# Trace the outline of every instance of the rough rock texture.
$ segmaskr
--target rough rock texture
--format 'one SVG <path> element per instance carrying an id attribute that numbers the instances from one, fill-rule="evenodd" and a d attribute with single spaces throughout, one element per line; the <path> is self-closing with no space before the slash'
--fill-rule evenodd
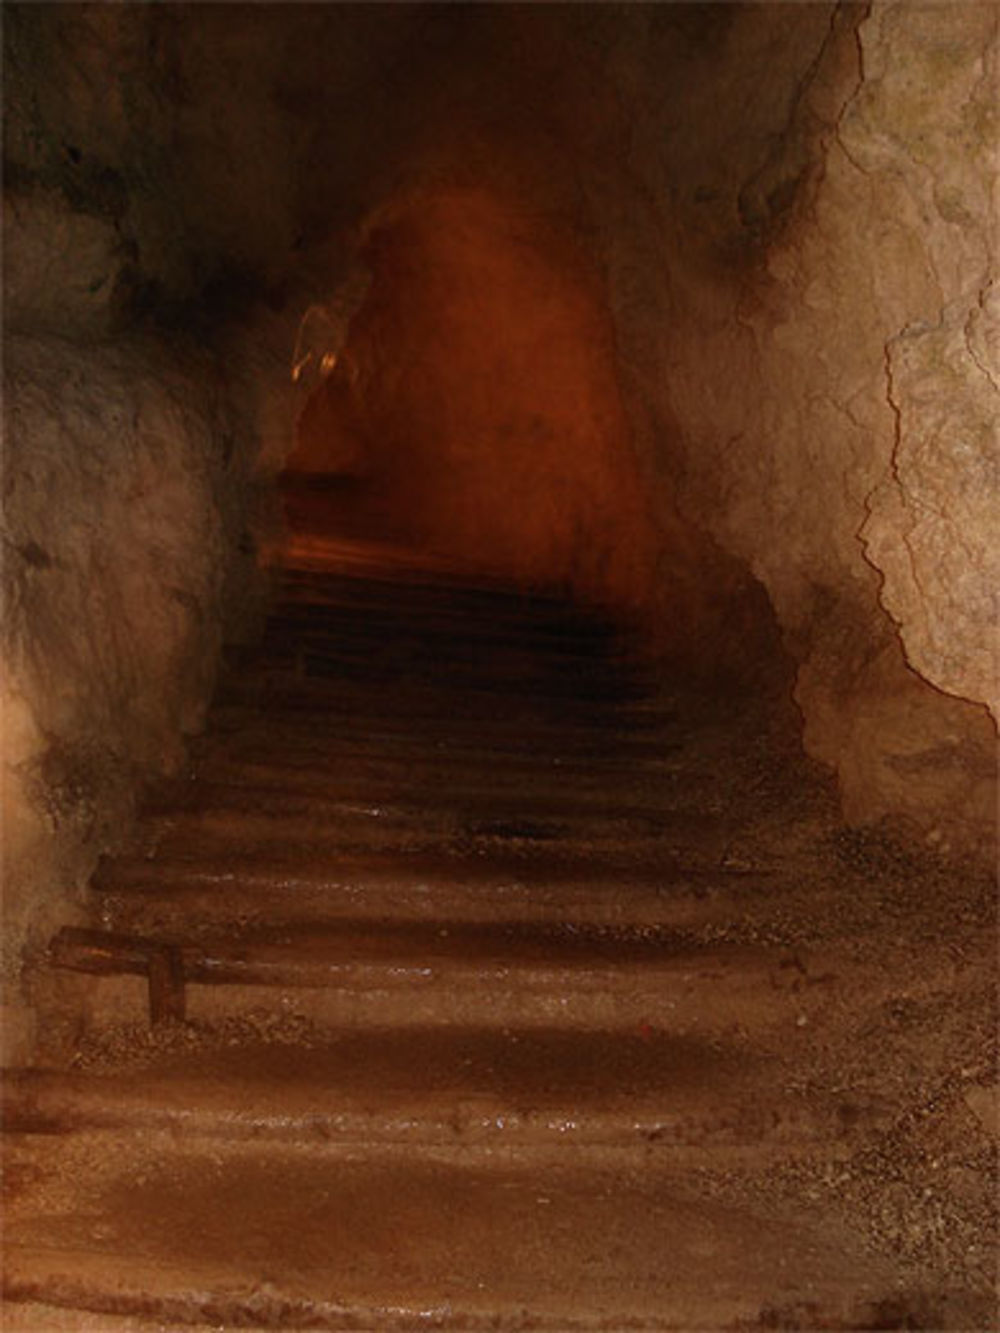
<path id="1" fill-rule="evenodd" d="M 244 633 L 259 609 L 259 590 L 244 524 L 249 466 L 259 446 L 259 417 L 244 381 L 250 361 L 236 353 L 229 362 L 197 338 L 141 325 L 135 319 L 137 237 L 121 225 L 139 191 L 119 171 L 86 156 L 94 128 L 88 118 L 100 102 L 106 149 L 126 156 L 127 116 L 104 61 L 120 50 L 112 39 L 122 18 L 100 8 L 52 9 L 27 27 L 34 39 L 34 57 L 62 51 L 52 86 L 30 79 L 32 40 L 16 40 L 4 51 L 9 76 L 4 207 L 3 721 L 4 1042 L 8 1057 L 30 1042 L 30 1013 L 22 1008 L 16 983 L 23 952 L 45 941 L 46 933 L 70 911 L 100 853 L 120 844 L 142 783 L 176 769 L 185 754 L 182 738 L 200 727 L 217 673 L 222 637 Z M 46 119 L 45 96 L 55 100 L 60 116 Z M 75 60 L 66 59 L 72 39 L 81 39 Z"/>
<path id="2" fill-rule="evenodd" d="M 719 27 L 700 30 L 701 47 L 659 106 L 647 94 L 656 60 L 657 15 L 629 34 L 617 56 L 618 82 L 630 88 L 628 172 L 649 202 L 640 225 L 607 227 L 613 299 L 635 391 L 656 406 L 660 448 L 684 459 L 678 472 L 682 507 L 751 567 L 767 589 L 799 668 L 797 690 L 808 747 L 838 770 L 847 815 L 861 822 L 900 815 L 935 844 L 989 851 L 995 804 L 994 733 L 980 704 L 995 699 L 995 592 L 997 581 L 996 373 L 990 367 L 995 178 L 996 7 L 883 4 L 865 10 L 833 7 L 739 8 Z M 748 110 L 744 124 L 726 123 L 694 138 L 705 164 L 692 164 L 690 122 L 676 114 L 683 97 L 694 120 L 709 95 Z M 767 93 L 754 96 L 754 72 L 764 58 L 775 73 Z M 594 190 L 597 215 L 621 218 L 618 202 Z M 716 81 L 711 92 L 701 87 L 709 63 Z M 729 184 L 712 178 L 721 159 Z"/>
<path id="3" fill-rule="evenodd" d="M 41 930 L 65 907 L 65 895 L 82 886 L 98 854 L 119 841 L 139 781 L 176 769 L 184 754 L 181 736 L 198 731 L 214 683 L 227 599 L 240 601 L 239 513 L 235 498 L 242 484 L 234 421 L 203 357 L 168 355 L 163 346 L 132 341 L 85 346 L 46 338 L 9 338 L 5 369 L 3 717 L 4 721 L 4 905 L 7 948 L 20 949 L 30 924 Z"/>
<path id="4" fill-rule="evenodd" d="M 996 644 L 1000 558 L 996 429 L 1000 414 L 1000 300 L 991 281 L 968 307 L 960 297 L 934 327 L 907 328 L 888 343 L 889 395 L 898 419 L 891 471 L 869 497 L 869 517 L 861 532 L 868 556 L 884 576 L 880 600 L 900 626 L 909 662 L 927 679 L 949 693 L 987 702 L 996 718 L 1000 709 Z"/>

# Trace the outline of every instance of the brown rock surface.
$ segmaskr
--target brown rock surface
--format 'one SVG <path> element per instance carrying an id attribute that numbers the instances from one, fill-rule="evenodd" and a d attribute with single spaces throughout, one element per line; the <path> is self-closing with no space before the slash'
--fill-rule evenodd
<path id="1" fill-rule="evenodd" d="M 203 355 L 168 354 L 161 344 L 92 344 L 26 337 L 7 340 L 5 372 L 4 724 L 4 897 L 8 973 L 14 965 L 31 915 L 38 928 L 64 908 L 64 895 L 83 885 L 100 850 L 120 837 L 137 778 L 175 769 L 185 754 L 181 738 L 199 730 L 215 678 L 225 597 L 238 601 L 235 511 L 223 494 L 242 485 L 242 463 L 228 438 L 222 384 Z"/>
<path id="2" fill-rule="evenodd" d="M 655 404 L 662 448 L 676 455 L 681 508 L 748 564 L 767 589 L 799 669 L 797 692 L 808 748 L 836 768 L 850 819 L 904 814 L 935 839 L 988 849 L 993 825 L 993 731 L 982 709 L 943 696 L 988 703 L 995 693 L 996 483 L 996 381 L 990 366 L 993 255 L 995 6 L 878 5 L 871 10 L 740 8 L 714 40 L 715 97 L 754 110 L 722 143 L 730 179 L 747 181 L 737 200 L 710 176 L 711 151 L 699 179 L 690 158 L 706 144 L 675 111 L 705 70 L 697 63 L 657 105 L 634 73 L 635 51 L 622 54 L 619 66 L 633 70 L 630 106 L 637 120 L 628 170 L 654 197 L 642 235 L 622 220 L 614 197 L 594 195 L 612 246 L 612 296 L 635 392 Z M 773 61 L 772 102 L 753 98 L 752 80 L 763 49 Z"/>

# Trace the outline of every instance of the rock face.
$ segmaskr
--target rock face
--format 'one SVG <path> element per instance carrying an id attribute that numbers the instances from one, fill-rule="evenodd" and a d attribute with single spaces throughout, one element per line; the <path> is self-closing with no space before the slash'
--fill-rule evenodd
<path id="1" fill-rule="evenodd" d="M 926 679 L 948 693 L 982 701 L 998 714 L 997 591 L 1000 586 L 997 430 L 1000 408 L 1000 298 L 996 288 L 997 146 L 997 12 L 995 6 L 919 7 L 895 5 L 878 9 L 860 31 L 865 78 L 845 117 L 842 140 L 852 163 L 869 183 L 882 216 L 906 231 L 928 289 L 910 302 L 885 342 L 886 397 L 895 419 L 891 465 L 868 497 L 870 515 L 861 532 L 869 559 L 882 573 L 881 601 L 901 631 L 908 662 Z"/>
<path id="2" fill-rule="evenodd" d="M 227 598 L 239 601 L 238 509 L 241 463 L 234 443 L 237 426 L 203 356 L 168 354 L 162 345 L 74 343 L 22 336 L 8 339 L 5 361 L 4 759 L 5 913 L 8 945 L 20 947 L 28 927 L 65 908 L 60 896 L 86 878 L 98 853 L 117 841 L 129 814 L 137 781 L 176 770 L 184 755 L 181 737 L 198 731 L 214 683 Z"/>
<path id="3" fill-rule="evenodd" d="M 996 491 L 998 299 L 995 284 L 997 10 L 993 4 L 928 5 L 879 0 L 874 5 L 698 6 L 9 6 L 5 19 L 5 284 L 8 334 L 5 666 L 11 921 L 23 922 L 82 876 L 128 806 L 137 776 L 177 762 L 180 735 L 199 724 L 223 633 L 239 629 L 250 561 L 241 551 L 255 457 L 266 476 L 281 467 L 304 396 L 288 379 L 298 323 L 311 304 L 327 305 L 380 227 L 403 248 L 367 254 L 377 283 L 345 334 L 368 378 L 349 465 L 363 472 L 386 450 L 419 539 L 465 552 L 485 534 L 500 565 L 642 605 L 661 649 L 696 665 L 764 653 L 775 616 L 794 671 L 807 748 L 836 769 L 850 820 L 895 819 L 941 848 L 990 854 L 994 793 Z M 470 192 L 515 202 L 524 246 L 497 232 L 484 251 L 463 246 L 434 201 Z M 501 291 L 476 324 L 476 268 Z"/>
<path id="4" fill-rule="evenodd" d="M 887 343 L 888 391 L 897 431 L 890 472 L 869 496 L 869 517 L 861 532 L 868 557 L 883 575 L 881 601 L 901 630 L 908 660 L 921 675 L 948 693 L 986 702 L 996 719 L 1000 705 L 996 652 L 997 592 L 1000 587 L 1000 546 L 998 535 L 997 423 L 1000 418 L 1000 300 L 990 279 L 979 292 L 964 292 L 943 307 L 937 326 L 909 326 Z"/>
<path id="5" fill-rule="evenodd" d="M 7 174 L 4 215 L 5 265 L 3 612 L 1 705 L 3 721 L 4 1040 L 10 1056 L 30 1040 L 16 986 L 23 950 L 37 945 L 66 914 L 102 852 L 121 844 L 141 783 L 177 770 L 185 755 L 183 739 L 199 730 L 215 682 L 222 639 L 246 631 L 261 593 L 244 528 L 249 464 L 259 447 L 255 406 L 241 381 L 250 361 L 236 353 L 229 363 L 199 337 L 142 325 L 136 317 L 138 235 L 123 221 L 138 200 L 153 207 L 156 190 L 131 189 L 123 166 L 129 159 L 129 119 L 108 66 L 120 57 L 133 77 L 142 51 L 122 38 L 130 21 L 84 7 L 55 16 L 15 14 L 8 73 Z M 114 165 L 96 158 L 89 117 L 98 101 Z M 50 55 L 61 78 L 37 87 L 29 75 Z"/>
<path id="6" fill-rule="evenodd" d="M 680 506 L 748 564 L 767 589 L 798 667 L 797 691 L 808 747 L 838 771 L 847 816 L 862 823 L 893 815 L 938 845 L 989 848 L 995 806 L 994 735 L 982 704 L 995 704 L 997 551 L 994 235 L 996 7 L 875 4 L 870 13 L 824 7 L 736 9 L 724 27 L 705 27 L 670 93 L 655 101 L 648 90 L 664 37 L 654 26 L 627 35 L 616 67 L 628 73 L 631 148 L 627 171 L 651 202 L 639 226 L 622 224 L 618 200 L 596 189 L 592 201 L 607 236 L 612 298 L 635 391 L 654 407 L 658 430 L 649 451 L 680 456 Z M 702 88 L 710 66 L 716 99 L 751 110 L 744 124 L 691 129 L 709 94 Z M 769 58 L 771 107 L 753 95 L 753 70 Z M 678 112 L 690 95 L 691 120 Z"/>

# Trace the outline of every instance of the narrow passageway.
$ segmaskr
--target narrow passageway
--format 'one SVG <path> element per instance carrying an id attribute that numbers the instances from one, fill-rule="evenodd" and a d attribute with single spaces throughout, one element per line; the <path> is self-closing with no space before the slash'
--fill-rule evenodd
<path id="1" fill-rule="evenodd" d="M 844 1330 L 998 1328 L 997 894 L 996 435 L 1000 304 L 995 243 L 997 8 L 981 2 L 815 0 L 812 4 L 60 4 L 10 0 L 4 11 L 4 455 L 0 626 L 4 1330 L 24 1333 L 151 1333 L 168 1329 Z"/>
<path id="2" fill-rule="evenodd" d="M 945 1219 L 917 1182 L 897 1199 L 899 1234 L 881 1235 L 880 1177 L 925 1144 L 906 1124 L 931 1094 L 957 1129 L 972 1110 L 942 1079 L 960 1049 L 981 1060 L 976 990 L 989 946 L 989 903 L 965 886 L 965 958 L 933 945 L 935 922 L 956 900 L 908 896 L 915 870 L 838 838 L 833 796 L 769 702 L 724 700 L 664 682 L 638 654 L 633 634 L 593 609 L 400 555 L 342 533 L 337 558 L 290 560 L 262 644 L 229 673 L 190 776 L 166 788 L 142 821 L 133 854 L 107 861 L 90 889 L 92 927 L 65 927 L 53 941 L 42 1063 L 7 1077 L 7 1287 L 13 1328 L 187 1326 L 286 1328 L 875 1328 L 979 1326 L 987 1301 L 951 1262 L 973 1274 L 987 1178 L 949 1201 Z M 918 972 L 905 954 L 923 937 Z"/>

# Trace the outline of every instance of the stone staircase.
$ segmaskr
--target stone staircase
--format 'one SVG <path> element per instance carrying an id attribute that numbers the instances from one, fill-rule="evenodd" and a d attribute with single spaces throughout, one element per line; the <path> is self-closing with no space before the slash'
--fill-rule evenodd
<path id="1" fill-rule="evenodd" d="M 827 807 L 802 765 L 761 767 L 758 718 L 703 696 L 666 692 L 615 624 L 544 596 L 396 570 L 392 578 L 288 568 L 264 642 L 227 680 L 194 770 L 148 810 L 133 852 L 105 864 L 91 887 L 90 924 L 60 931 L 37 987 L 49 1006 L 41 1063 L 6 1075 L 6 1314 L 11 1328 L 554 1329 L 934 1328 L 985 1318 L 982 1295 L 923 1284 L 899 1257 L 873 1246 L 860 1219 L 774 1186 L 791 1175 L 828 1180 L 904 1113 L 908 1092 L 870 1078 L 828 1077 L 813 1040 L 832 1016 L 851 1035 L 896 992 L 887 974 L 838 935 L 844 885 L 811 868 L 809 932 L 801 923 L 802 847 L 813 847 Z"/>

